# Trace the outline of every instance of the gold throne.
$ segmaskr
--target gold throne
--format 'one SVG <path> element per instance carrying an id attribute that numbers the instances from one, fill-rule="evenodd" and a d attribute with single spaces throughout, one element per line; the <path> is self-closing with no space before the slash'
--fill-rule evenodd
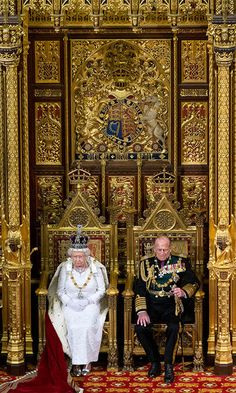
<path id="1" fill-rule="evenodd" d="M 91 253 L 95 257 L 106 266 L 109 278 L 109 286 L 107 290 L 108 302 L 108 315 L 104 325 L 102 342 L 100 352 L 104 352 L 108 354 L 108 369 L 118 370 L 117 328 L 117 299 L 118 295 L 117 282 L 118 273 L 117 260 L 117 247 L 116 224 L 115 222 L 111 225 L 102 224 L 103 219 L 96 214 L 97 210 L 93 205 L 89 196 L 84 190 L 83 186 L 83 182 L 88 175 L 88 172 L 78 169 L 69 174 L 72 185 L 76 183 L 77 189 L 64 212 L 58 224 L 49 225 L 45 219 L 46 213 L 41 221 L 41 276 L 39 288 L 36 291 L 38 298 L 39 340 L 38 349 L 39 354 L 41 354 L 45 344 L 45 316 L 47 305 L 47 301 L 48 285 L 58 265 L 67 259 L 67 251 L 70 245 L 70 239 L 71 235 L 76 233 L 77 225 L 81 224 L 83 228 L 83 233 L 89 237 L 89 246 Z M 45 207 L 46 212 L 48 207 Z"/>
<path id="2" fill-rule="evenodd" d="M 172 242 L 172 253 L 181 256 L 189 258 L 194 269 L 200 280 L 203 278 L 203 264 L 201 248 L 203 244 L 203 226 L 187 226 L 184 220 L 184 215 L 179 212 L 170 190 L 174 186 L 175 180 L 174 176 L 168 173 L 164 170 L 152 178 L 156 185 L 159 184 L 159 193 L 155 202 L 145 213 L 147 218 L 142 220 L 140 226 L 134 226 L 134 210 L 127 211 L 127 277 L 124 292 L 123 290 L 124 306 L 124 360 L 123 358 L 124 369 L 129 370 L 133 370 L 133 357 L 136 355 L 146 355 L 136 336 L 134 326 L 134 295 L 133 286 L 135 278 L 139 273 L 139 262 L 145 256 L 153 255 L 153 246 L 155 238 L 164 234 L 168 235 Z M 193 356 L 194 371 L 199 371 L 203 369 L 203 349 L 202 344 L 203 328 L 202 317 L 204 293 L 200 287 L 195 295 L 192 313 L 184 323 L 182 331 L 182 338 L 178 345 L 177 352 L 178 355 Z M 166 325 L 157 323 L 154 327 L 154 335 L 157 337 L 160 349 L 160 353 L 163 354 L 165 343 L 165 331 Z"/>

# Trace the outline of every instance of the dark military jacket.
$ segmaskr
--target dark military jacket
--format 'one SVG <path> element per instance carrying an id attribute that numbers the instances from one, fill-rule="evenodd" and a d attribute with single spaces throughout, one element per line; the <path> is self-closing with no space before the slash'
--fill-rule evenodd
<path id="1" fill-rule="evenodd" d="M 178 256 L 170 255 L 170 257 L 164 262 L 159 261 L 155 256 L 143 259 L 140 263 L 139 270 L 139 277 L 136 281 L 135 286 L 135 291 L 136 295 L 135 302 L 135 306 L 136 312 L 147 310 L 147 298 L 155 298 L 159 300 L 163 298 L 173 297 L 172 290 L 174 287 L 178 287 L 184 290 L 186 298 L 191 298 L 195 294 L 199 287 L 199 281 L 191 267 L 189 260 Z"/>

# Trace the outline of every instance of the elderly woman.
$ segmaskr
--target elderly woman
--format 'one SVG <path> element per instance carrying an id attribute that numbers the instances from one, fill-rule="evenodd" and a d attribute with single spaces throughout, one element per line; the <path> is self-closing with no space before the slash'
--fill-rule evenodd
<path id="1" fill-rule="evenodd" d="M 91 362 L 97 361 L 102 337 L 102 332 L 107 310 L 105 293 L 108 283 L 107 274 L 104 265 L 91 256 L 87 244 L 88 237 L 81 235 L 81 229 L 78 225 L 78 234 L 73 239 L 72 247 L 68 251 L 68 259 L 59 265 L 49 287 L 49 315 L 55 329 L 62 343 L 64 352 L 71 358 L 72 364 L 71 374 L 74 376 L 85 375 L 91 370 Z"/>

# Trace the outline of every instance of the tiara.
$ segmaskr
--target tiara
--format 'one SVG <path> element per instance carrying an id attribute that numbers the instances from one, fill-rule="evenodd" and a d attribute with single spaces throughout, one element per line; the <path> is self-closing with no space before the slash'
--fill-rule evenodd
<path id="1" fill-rule="evenodd" d="M 74 249 L 79 249 L 77 250 L 83 249 L 88 247 L 87 245 L 89 238 L 88 240 L 88 236 L 82 234 L 82 225 L 77 225 L 77 234 L 73 235 L 70 239 L 71 239 L 71 247 Z"/>

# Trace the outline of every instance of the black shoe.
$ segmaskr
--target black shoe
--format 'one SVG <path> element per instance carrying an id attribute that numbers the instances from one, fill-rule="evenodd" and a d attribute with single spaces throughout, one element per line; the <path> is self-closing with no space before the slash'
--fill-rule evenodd
<path id="1" fill-rule="evenodd" d="M 173 365 L 171 364 L 165 364 L 165 371 L 164 382 L 168 384 L 174 382 L 174 376 Z"/>
<path id="2" fill-rule="evenodd" d="M 161 364 L 158 362 L 153 362 L 151 365 L 151 366 L 148 372 L 148 376 L 151 378 L 154 378 L 160 375 L 161 375 Z"/>

